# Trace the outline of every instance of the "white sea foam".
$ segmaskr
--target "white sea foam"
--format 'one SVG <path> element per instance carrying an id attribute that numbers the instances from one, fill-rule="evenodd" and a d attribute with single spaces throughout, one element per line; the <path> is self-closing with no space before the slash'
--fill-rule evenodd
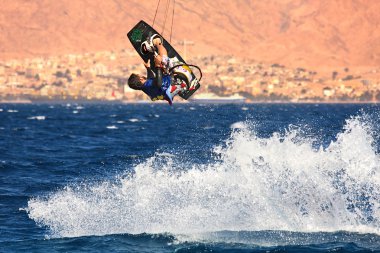
<path id="1" fill-rule="evenodd" d="M 232 129 L 246 129 L 248 127 L 247 123 L 243 122 L 237 122 L 233 123 L 230 127 Z"/>
<path id="2" fill-rule="evenodd" d="M 127 121 L 129 121 L 134 123 L 135 122 L 140 122 L 140 120 L 136 118 L 132 118 Z"/>
<path id="3" fill-rule="evenodd" d="M 118 129 L 118 127 L 114 125 L 110 125 L 112 126 L 108 126 L 105 128 L 110 129 Z"/>
<path id="4" fill-rule="evenodd" d="M 44 197 L 29 199 L 27 209 L 28 215 L 39 224 L 49 227 L 53 236 L 66 237 L 120 233 L 160 233 L 187 234 L 229 230 L 235 231 L 285 230 L 302 232 L 331 231 L 347 231 L 380 234 L 380 158 L 375 149 L 374 130 L 365 119 L 358 117 L 347 120 L 344 128 L 326 148 L 315 148 L 314 141 L 306 136 L 298 129 L 291 129 L 285 134 L 274 133 L 270 138 L 261 138 L 249 127 L 234 128 L 230 137 L 224 144 L 212 149 L 220 160 L 201 165 L 197 164 L 190 165 L 181 163 L 181 159 L 174 155 L 158 154 L 135 166 L 132 173 L 120 176 L 113 182 L 105 181 L 101 183 L 70 186 Z"/>
<path id="5" fill-rule="evenodd" d="M 17 113 L 18 111 L 19 110 L 14 110 L 11 109 L 7 110 L 7 112 L 12 113 Z"/>
<path id="6" fill-rule="evenodd" d="M 28 117 L 28 119 L 33 120 L 45 120 L 46 118 L 46 116 L 42 116 L 44 115 L 40 116 L 36 116 Z"/>

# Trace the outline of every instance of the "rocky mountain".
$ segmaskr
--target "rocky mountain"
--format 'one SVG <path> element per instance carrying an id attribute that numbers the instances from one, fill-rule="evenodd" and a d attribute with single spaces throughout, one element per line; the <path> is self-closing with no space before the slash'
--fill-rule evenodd
<path id="1" fill-rule="evenodd" d="M 185 49 L 181 44 L 184 40 L 194 42 L 186 48 L 188 54 L 194 56 L 216 54 L 226 54 L 271 63 L 278 63 L 293 67 L 307 67 L 315 69 L 338 67 L 367 67 L 380 66 L 380 1 L 372 0 L 246 0 L 176 0 L 172 31 L 172 43 L 182 55 Z M 132 49 L 125 35 L 133 25 L 142 19 L 152 24 L 158 2 L 160 2 L 154 27 L 169 40 L 174 0 L 59 0 L 3 0 L 0 6 L 0 60 L 18 58 L 111 50 Z M 165 31 L 163 30 L 166 15 Z"/>

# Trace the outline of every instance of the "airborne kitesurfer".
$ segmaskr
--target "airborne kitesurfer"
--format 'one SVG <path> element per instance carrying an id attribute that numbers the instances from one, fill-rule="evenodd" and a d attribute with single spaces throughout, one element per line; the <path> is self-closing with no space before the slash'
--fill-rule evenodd
<path id="1" fill-rule="evenodd" d="M 166 100 L 171 105 L 175 95 L 186 90 L 188 85 L 186 82 L 186 78 L 181 78 L 177 75 L 175 76 L 170 74 L 169 70 L 173 65 L 168 56 L 167 51 L 163 45 L 163 40 L 159 35 L 155 34 L 141 44 L 141 54 L 152 54 L 154 57 L 154 62 L 155 68 L 161 70 L 160 72 L 154 73 L 150 66 L 151 62 L 144 62 L 147 72 L 146 76 L 133 73 L 128 80 L 129 87 L 136 90 L 141 90 L 150 97 L 152 101 L 161 100 Z M 182 70 L 185 72 L 188 70 L 184 69 Z"/>

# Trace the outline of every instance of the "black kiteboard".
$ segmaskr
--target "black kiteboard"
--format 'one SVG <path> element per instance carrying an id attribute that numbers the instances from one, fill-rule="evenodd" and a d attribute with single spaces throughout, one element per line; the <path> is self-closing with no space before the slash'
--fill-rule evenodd
<path id="1" fill-rule="evenodd" d="M 141 44 L 152 36 L 152 35 L 157 34 L 163 39 L 163 45 L 166 49 L 168 53 L 168 57 L 171 58 L 174 63 L 175 67 L 170 70 L 176 73 L 176 71 L 184 73 L 187 75 L 188 85 L 189 85 L 188 90 L 178 95 L 187 100 L 194 92 L 200 88 L 199 80 L 201 79 L 202 75 L 200 69 L 196 66 L 187 64 L 183 59 L 167 41 L 153 28 L 145 22 L 141 20 L 129 31 L 127 35 L 130 41 L 135 49 L 142 59 L 146 62 L 150 59 L 153 70 L 155 70 L 153 62 L 154 62 L 152 54 L 143 54 L 141 51 Z M 195 75 L 192 66 L 198 69 L 201 76 L 198 79 Z"/>

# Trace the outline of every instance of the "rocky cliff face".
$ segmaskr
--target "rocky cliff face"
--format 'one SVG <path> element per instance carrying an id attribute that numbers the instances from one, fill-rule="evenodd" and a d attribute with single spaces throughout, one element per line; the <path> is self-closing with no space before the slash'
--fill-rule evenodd
<path id="1" fill-rule="evenodd" d="M 219 0 L 215 1 L 201 0 L 176 0 L 172 43 L 182 54 L 184 49 L 180 44 L 181 40 L 190 40 L 195 43 L 187 48 L 188 53 L 194 55 L 226 54 L 268 62 L 283 64 L 294 67 L 307 67 L 317 69 L 328 67 L 356 67 L 379 66 L 380 60 L 380 1 L 368 0 L 269 0 L 265 1 L 251 0 Z M 123 48 L 132 49 L 126 38 L 127 31 L 142 18 L 152 24 L 158 1 L 154 0 L 62 0 L 58 1 L 46 0 L 3 0 L 0 6 L 0 59 L 5 59 L 89 52 L 104 50 L 119 50 Z M 155 27 L 159 32 L 163 31 L 166 4 L 168 0 L 161 0 L 156 20 Z M 172 10 L 170 5 L 164 35 L 169 40 Z"/>

